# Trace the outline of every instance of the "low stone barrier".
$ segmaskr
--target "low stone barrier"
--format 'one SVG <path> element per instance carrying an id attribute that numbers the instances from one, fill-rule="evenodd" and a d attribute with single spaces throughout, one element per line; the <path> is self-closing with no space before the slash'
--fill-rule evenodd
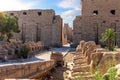
<path id="1" fill-rule="evenodd" d="M 0 80 L 9 79 L 16 79 L 29 78 L 33 78 L 31 77 L 36 75 L 37 74 L 31 75 L 32 74 L 38 72 L 40 74 L 44 74 L 44 72 L 46 72 L 53 68 L 55 66 L 55 62 L 51 60 L 52 61 L 38 62 L 40 61 L 32 62 L 18 64 L 8 65 L 1 66 L 3 65 L 0 66 Z"/>

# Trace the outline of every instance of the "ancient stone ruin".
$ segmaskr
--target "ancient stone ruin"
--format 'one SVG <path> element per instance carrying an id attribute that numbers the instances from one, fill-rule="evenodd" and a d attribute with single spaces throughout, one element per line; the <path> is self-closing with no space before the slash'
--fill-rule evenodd
<path id="1" fill-rule="evenodd" d="M 42 42 L 37 42 L 37 43 L 32 41 L 31 43 L 31 41 L 23 43 L 20 41 L 14 41 L 10 43 L 4 42 L 0 42 L 0 59 L 1 63 L 3 61 L 11 60 L 15 60 L 22 57 L 24 55 L 20 55 L 23 54 L 21 51 L 24 46 L 28 48 L 29 49 L 28 53 L 23 53 L 26 54 L 26 59 L 28 57 L 29 58 L 34 56 L 35 54 L 36 53 L 40 51 L 45 50 L 44 45 Z"/>
<path id="2" fill-rule="evenodd" d="M 120 16 L 119 12 L 120 14 L 120 8 L 118 6 L 120 5 L 120 1 L 118 0 L 113 1 L 115 0 L 81 0 L 82 9 L 81 12 L 81 16 L 76 16 L 76 17 L 73 22 L 73 36 L 74 34 L 73 38 L 73 42 L 76 46 L 77 45 L 80 43 L 78 42 L 82 40 L 89 41 L 95 41 L 96 44 L 98 44 L 98 43 L 103 45 L 105 44 L 103 44 L 99 41 L 101 38 L 101 34 L 108 28 L 112 28 L 117 32 L 117 36 L 116 43 L 119 47 L 120 45 L 120 22 L 119 20 Z"/>
<path id="3" fill-rule="evenodd" d="M 55 11 L 51 9 L 52 10 L 30 10 L 14 11 L 13 11 L 4 12 L 8 14 L 6 15 L 12 16 L 16 16 L 18 17 L 18 21 L 21 32 L 17 34 L 14 34 L 14 39 L 21 40 L 25 42 L 28 41 L 41 41 L 45 44 L 44 45 L 48 46 L 51 45 L 53 46 L 57 44 L 58 45 L 62 45 L 62 19 L 59 15 L 55 15 Z"/>
<path id="4" fill-rule="evenodd" d="M 82 79 L 91 80 L 96 80 L 95 77 L 95 75 L 94 75 L 96 71 L 99 71 L 101 74 L 102 75 L 106 73 L 109 68 L 113 67 L 118 64 L 120 64 L 120 54 L 119 50 L 116 49 L 115 51 L 109 51 L 103 48 L 102 48 L 98 45 L 96 45 L 94 41 L 90 41 L 86 42 L 85 41 L 81 41 L 76 49 L 76 52 L 74 58 L 74 64 L 73 68 L 72 77 L 78 77 Z"/>
<path id="5" fill-rule="evenodd" d="M 64 64 L 63 57 L 62 53 L 58 52 L 52 52 L 51 55 L 51 59 L 55 61 L 56 62 L 56 66 L 63 66 Z"/>
<path id="6" fill-rule="evenodd" d="M 39 62 L 39 61 L 34 62 L 22 63 L 19 64 L 9 65 L 0 66 L 0 80 L 11 79 L 34 79 L 45 80 L 47 74 L 49 74 L 51 69 L 55 66 L 55 65 L 54 61 L 50 60 L 52 61 Z"/>

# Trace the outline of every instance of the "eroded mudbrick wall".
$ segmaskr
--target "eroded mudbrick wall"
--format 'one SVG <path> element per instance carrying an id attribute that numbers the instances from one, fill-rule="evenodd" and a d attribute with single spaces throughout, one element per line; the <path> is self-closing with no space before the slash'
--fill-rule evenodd
<path id="1" fill-rule="evenodd" d="M 74 44 L 78 44 L 80 40 L 90 41 L 94 41 L 98 44 L 99 42 L 101 45 L 101 42 L 99 41 L 101 37 L 101 35 L 106 29 L 110 27 L 111 28 L 112 28 L 117 32 L 117 36 L 116 43 L 119 47 L 120 45 L 120 10 L 119 6 L 120 4 L 120 0 L 81 0 L 82 6 L 82 15 L 80 16 L 76 16 L 76 17 L 73 23 L 74 31 L 73 29 L 74 34 L 73 41 Z"/>
<path id="2" fill-rule="evenodd" d="M 18 34 L 14 34 L 14 38 L 17 39 L 19 39 L 25 41 L 40 41 L 44 42 L 45 45 L 51 45 L 60 44 L 61 46 L 62 42 L 62 19 L 59 15 L 55 15 L 55 11 L 51 9 L 49 10 L 28 10 L 16 11 L 12 11 L 4 12 L 11 16 L 17 16 L 18 18 L 19 25 L 21 32 Z"/>

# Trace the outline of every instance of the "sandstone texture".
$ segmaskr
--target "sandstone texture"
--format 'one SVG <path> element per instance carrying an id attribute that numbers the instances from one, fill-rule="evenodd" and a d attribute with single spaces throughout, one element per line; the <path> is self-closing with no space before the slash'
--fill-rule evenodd
<path id="1" fill-rule="evenodd" d="M 28 41 L 42 41 L 46 46 L 53 45 L 51 46 L 58 45 L 62 45 L 62 33 L 63 29 L 62 31 L 63 26 L 62 23 L 62 19 L 59 15 L 55 15 L 55 11 L 51 9 L 49 10 L 41 10 L 37 9 L 39 10 L 30 10 L 14 11 L 10 11 L 4 12 L 8 15 L 11 16 L 17 16 L 18 18 L 19 27 L 21 31 L 20 33 L 15 33 L 14 35 L 14 39 L 21 40 L 25 42 Z"/>
<path id="2" fill-rule="evenodd" d="M 50 70 L 55 66 L 55 62 L 53 61 L 47 61 L 43 62 L 38 61 L 34 62 L 23 63 L 19 64 L 9 65 L 0 66 L 0 78 L 1 80 L 8 79 L 38 79 L 42 80 L 42 78 L 46 76 L 49 72 L 49 70 Z"/>
<path id="3" fill-rule="evenodd" d="M 92 80 L 96 80 L 95 75 L 94 76 L 95 72 L 99 71 L 102 75 L 106 73 L 109 68 L 113 67 L 118 64 L 120 64 L 120 55 L 119 50 L 118 52 L 116 48 L 116 51 L 109 51 L 105 49 L 100 47 L 101 46 L 96 45 L 94 41 L 90 41 L 86 42 L 85 41 L 81 41 L 76 49 L 76 50 L 73 62 L 74 63 L 73 67 L 72 71 L 73 69 L 72 76 L 75 77 L 80 77 L 81 79 Z M 119 73 L 119 70 L 116 72 Z"/>
<path id="4" fill-rule="evenodd" d="M 119 28 L 120 22 L 119 20 L 120 16 L 120 8 L 118 6 L 120 5 L 120 1 L 118 0 L 115 1 L 111 0 L 99 0 L 101 1 L 97 0 L 81 0 L 82 8 L 82 12 L 80 16 L 76 16 L 76 17 L 73 22 L 73 42 L 76 46 L 77 45 L 80 43 L 78 42 L 82 40 L 89 41 L 95 41 L 96 44 L 100 44 L 105 45 L 103 44 L 99 41 L 101 38 L 101 34 L 108 28 L 113 28 L 117 33 L 117 38 L 116 43 L 119 47 L 120 45 L 120 26 Z"/>

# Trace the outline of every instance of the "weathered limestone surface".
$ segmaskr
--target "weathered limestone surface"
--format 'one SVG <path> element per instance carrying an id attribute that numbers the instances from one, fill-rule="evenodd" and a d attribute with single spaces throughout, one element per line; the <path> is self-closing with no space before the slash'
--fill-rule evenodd
<path id="1" fill-rule="evenodd" d="M 18 64 L 14 64 L 2 66 L 0 66 L 0 80 L 9 79 L 16 79 L 29 78 L 30 79 L 31 78 L 35 79 L 35 75 L 36 75 L 38 72 L 40 76 L 41 74 L 43 78 L 47 72 L 55 66 L 55 62 L 53 61 L 52 61 L 38 62 L 40 61 L 36 62 L 31 62 Z M 36 74 L 32 74 L 35 73 L 36 73 Z"/>
<path id="2" fill-rule="evenodd" d="M 51 9 L 49 10 L 28 10 L 16 11 L 12 11 L 4 12 L 11 16 L 16 16 L 18 17 L 18 21 L 21 32 L 19 33 L 15 33 L 14 36 L 15 39 L 26 41 L 42 41 L 46 46 L 50 45 L 54 45 L 56 44 L 61 45 L 62 43 L 62 19 L 59 15 L 55 15 L 55 11 Z"/>
<path id="3" fill-rule="evenodd" d="M 63 54 L 59 52 L 55 52 L 54 54 L 52 51 L 51 58 L 50 56 L 51 60 L 55 60 L 55 61 L 58 67 L 59 66 L 63 66 L 64 63 L 63 58 Z"/>
<path id="4" fill-rule="evenodd" d="M 78 76 L 85 79 L 85 78 L 89 78 L 87 79 L 90 80 L 92 79 L 89 79 L 91 75 L 93 78 L 92 80 L 94 80 L 94 78 L 93 74 L 99 69 L 99 70 L 102 74 L 106 73 L 109 68 L 115 66 L 116 64 L 120 64 L 120 55 L 119 51 L 116 51 L 118 50 L 112 52 L 111 50 L 111 52 L 105 49 L 101 48 L 95 44 L 96 43 L 92 41 L 84 42 L 86 41 L 81 41 L 78 46 L 76 50 L 76 53 L 75 54 L 73 63 L 74 63 L 73 69 L 72 69 L 73 71 L 72 75 L 73 77 Z"/>
<path id="5" fill-rule="evenodd" d="M 82 40 L 89 41 L 95 41 L 98 45 L 98 43 L 103 44 L 101 43 L 100 43 L 101 33 L 102 33 L 108 28 L 113 28 L 117 33 L 117 38 L 116 42 L 119 47 L 120 45 L 120 25 L 119 27 L 120 23 L 119 19 L 120 17 L 120 8 L 118 6 L 120 5 L 120 1 L 118 0 L 115 1 L 111 0 L 99 0 L 101 1 L 97 0 L 81 0 L 82 8 L 82 12 L 81 16 L 76 16 L 75 20 L 74 18 L 73 27 L 73 43 L 77 45 L 80 43 L 78 42 Z"/>

